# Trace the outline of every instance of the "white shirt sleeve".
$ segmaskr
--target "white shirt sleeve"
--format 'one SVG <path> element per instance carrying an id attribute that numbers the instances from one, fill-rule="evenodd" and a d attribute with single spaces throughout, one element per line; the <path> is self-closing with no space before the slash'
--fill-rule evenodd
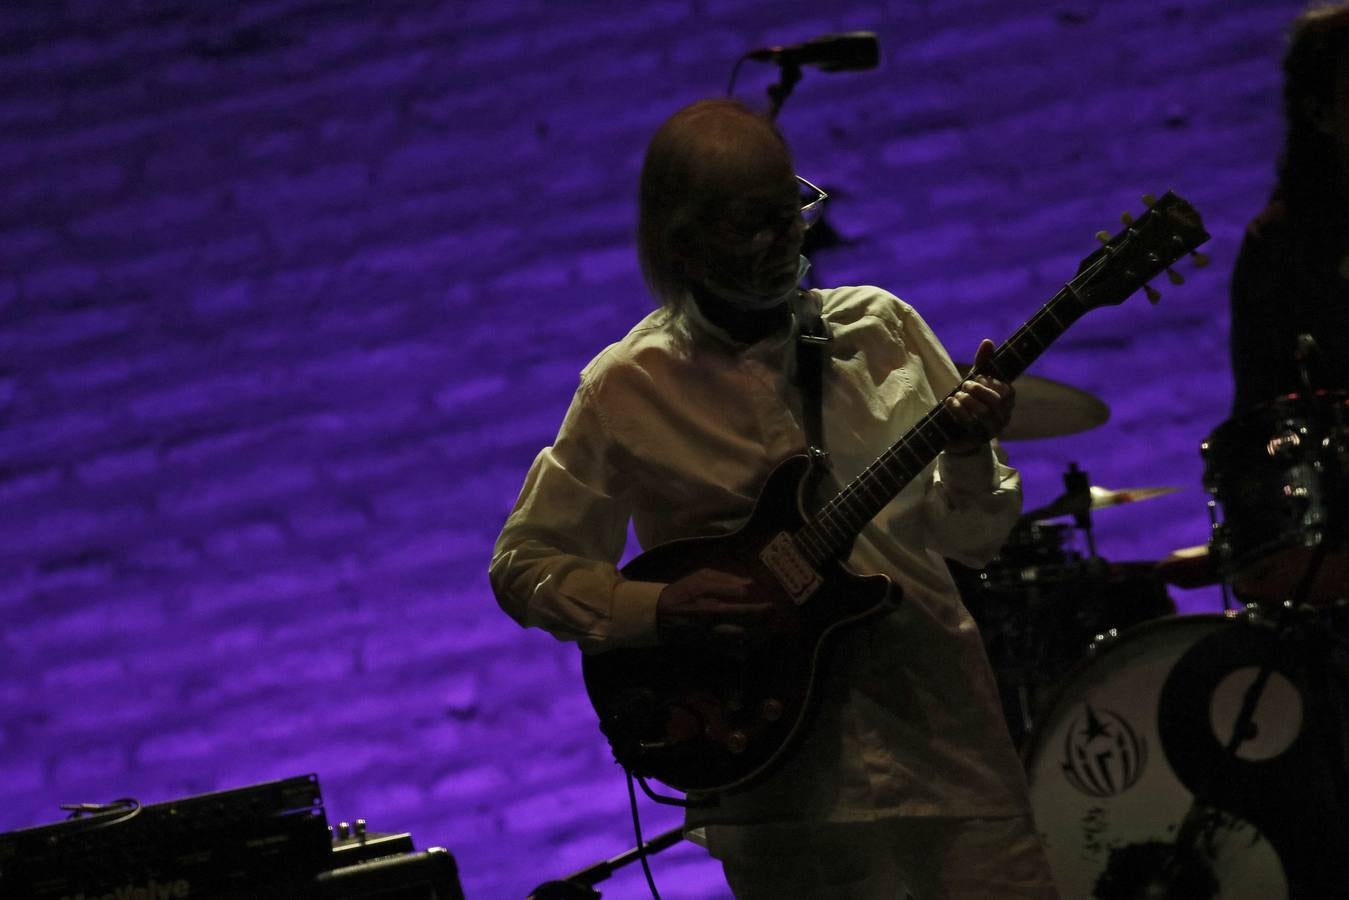
<path id="1" fill-rule="evenodd" d="M 500 606 L 522 626 L 543 628 L 561 640 L 575 641 L 587 651 L 656 643 L 656 601 L 664 585 L 626 580 L 615 566 L 624 548 L 630 511 L 601 417 L 583 381 L 576 394 L 553 445 L 539 452 L 526 478 L 516 504 L 496 542 L 488 574 Z"/>
<path id="2" fill-rule="evenodd" d="M 1006 453 L 994 441 L 986 450 L 960 456 L 942 452 L 927 470 L 920 515 L 922 539 L 927 549 L 971 567 L 982 567 L 1001 548 L 1021 511 L 1022 496 L 1019 472 L 1006 465 Z M 960 381 L 959 373 L 936 335 L 917 312 L 907 307 L 901 330 L 906 348 L 920 357 L 933 393 L 939 403 Z"/>

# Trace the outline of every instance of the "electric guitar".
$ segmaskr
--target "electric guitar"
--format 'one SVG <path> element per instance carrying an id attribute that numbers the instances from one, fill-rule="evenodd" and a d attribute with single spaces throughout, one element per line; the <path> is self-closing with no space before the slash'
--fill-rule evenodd
<path id="1" fill-rule="evenodd" d="M 748 521 L 732 534 L 670 541 L 638 556 L 621 569 L 627 579 L 665 584 L 705 567 L 752 579 L 746 600 L 772 604 L 764 622 L 733 648 L 666 645 L 649 648 L 625 648 L 583 656 L 583 674 L 588 695 L 617 761 L 635 776 L 650 777 L 693 795 L 743 790 L 774 769 L 789 753 L 809 720 L 816 678 L 834 634 L 891 610 L 896 593 L 884 575 L 857 575 L 844 564 L 858 532 L 963 430 L 940 403 L 814 514 L 806 512 L 806 486 L 812 483 L 814 461 L 804 455 L 785 459 L 768 477 Z M 1169 191 L 1135 221 L 1125 214 L 1126 227 L 1115 235 L 1097 234 L 1104 245 L 1083 260 L 1076 276 L 996 350 L 990 362 L 965 377 L 986 374 L 1010 383 L 1073 323 L 1091 309 L 1120 303 L 1142 286 L 1154 303 L 1159 295 L 1145 282 L 1166 269 L 1176 284 L 1181 278 L 1168 267 L 1209 238 L 1195 209 Z"/>

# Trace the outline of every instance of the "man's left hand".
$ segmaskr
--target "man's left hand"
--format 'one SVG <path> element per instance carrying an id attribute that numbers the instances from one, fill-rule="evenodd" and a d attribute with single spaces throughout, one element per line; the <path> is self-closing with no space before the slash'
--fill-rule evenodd
<path id="1" fill-rule="evenodd" d="M 982 375 L 962 382 L 956 393 L 945 401 L 945 405 L 957 423 L 965 430 L 964 434 L 950 441 L 946 449 L 955 454 L 969 453 L 1001 434 L 1009 424 L 1015 404 L 1015 390 L 1012 385 L 989 376 Z M 974 366 L 976 370 L 992 359 L 995 349 L 993 341 L 986 339 L 981 342 L 975 357 Z"/>

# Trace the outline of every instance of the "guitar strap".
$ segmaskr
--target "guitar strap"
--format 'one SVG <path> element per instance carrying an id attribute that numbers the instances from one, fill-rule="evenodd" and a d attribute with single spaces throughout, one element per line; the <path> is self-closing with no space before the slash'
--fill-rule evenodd
<path id="1" fill-rule="evenodd" d="M 832 339 L 828 327 L 820 315 L 817 296 L 811 291 L 799 290 L 795 294 L 794 309 L 798 325 L 797 348 L 797 382 L 801 394 L 803 423 L 809 454 L 813 462 L 823 471 L 829 464 L 823 429 L 822 384 L 824 346 Z"/>

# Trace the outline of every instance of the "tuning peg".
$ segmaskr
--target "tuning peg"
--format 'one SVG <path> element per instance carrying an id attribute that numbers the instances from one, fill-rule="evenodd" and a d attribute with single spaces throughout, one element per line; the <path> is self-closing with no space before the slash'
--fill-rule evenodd
<path id="1" fill-rule="evenodd" d="M 1192 251 L 1191 254 L 1194 264 L 1196 268 L 1202 268 L 1208 265 L 1210 261 L 1210 257 L 1203 253 L 1198 251 Z"/>
<path id="2" fill-rule="evenodd" d="M 1184 277 L 1173 269 L 1168 267 L 1166 270 L 1168 279 L 1172 285 L 1180 285 L 1184 283 Z"/>
<path id="3" fill-rule="evenodd" d="M 1108 231 L 1103 230 L 1096 232 L 1095 236 L 1097 240 L 1103 244 L 1108 244 L 1111 236 Z"/>
<path id="4" fill-rule="evenodd" d="M 1146 206 L 1150 207 L 1154 205 L 1156 201 L 1156 196 L 1150 193 L 1146 193 L 1142 195 L 1142 201 Z"/>
<path id="5" fill-rule="evenodd" d="M 1130 225 L 1135 221 L 1132 215 L 1126 211 L 1126 212 L 1121 213 L 1120 218 L 1121 222 L 1126 225 Z"/>
<path id="6" fill-rule="evenodd" d="M 1161 297 L 1161 293 L 1150 285 L 1146 284 L 1142 287 L 1144 287 L 1145 294 L 1150 303 L 1157 304 Z"/>

